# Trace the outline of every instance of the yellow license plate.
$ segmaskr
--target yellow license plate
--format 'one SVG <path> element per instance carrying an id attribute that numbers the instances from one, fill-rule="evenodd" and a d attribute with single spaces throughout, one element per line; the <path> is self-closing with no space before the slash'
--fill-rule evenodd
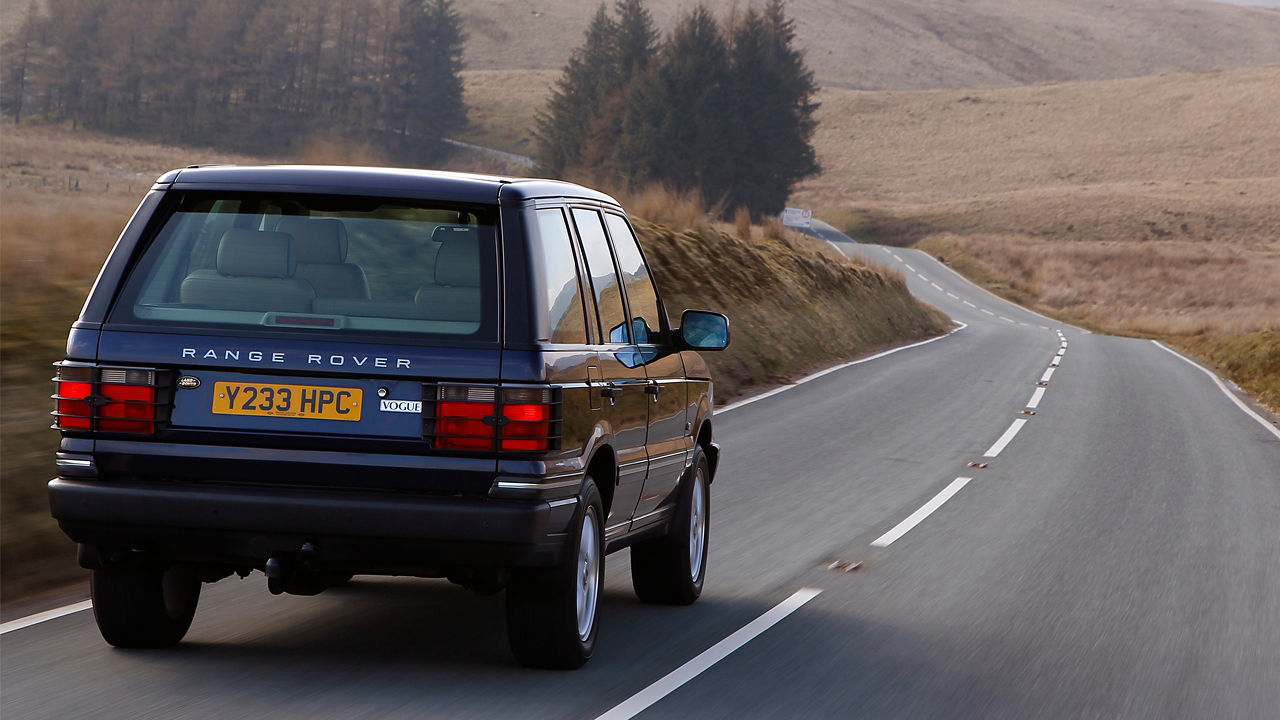
<path id="1" fill-rule="evenodd" d="M 362 393 L 360 389 L 351 388 L 245 383 L 216 382 L 214 386 L 212 413 L 234 415 L 350 421 L 359 421 L 361 417 Z"/>

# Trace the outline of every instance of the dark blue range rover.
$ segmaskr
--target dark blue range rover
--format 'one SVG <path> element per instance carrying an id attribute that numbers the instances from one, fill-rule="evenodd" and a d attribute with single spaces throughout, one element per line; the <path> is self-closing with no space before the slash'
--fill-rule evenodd
<path id="1" fill-rule="evenodd" d="M 50 493 L 52 514 L 79 548 L 79 562 L 90 571 L 95 618 L 106 641 L 119 647 L 159 647 L 179 643 L 191 622 L 202 583 L 262 570 L 272 593 L 312 594 L 361 574 L 444 577 L 483 593 L 506 589 L 508 633 L 515 656 L 528 666 L 580 667 L 594 652 L 605 553 L 631 546 L 634 588 L 643 601 L 686 605 L 699 597 L 706 571 L 709 489 L 719 455 L 712 437 L 713 383 L 697 351 L 727 346 L 728 320 L 716 313 L 688 310 L 673 327 L 626 215 L 611 197 L 573 184 L 408 170 L 323 167 L 193 167 L 164 174 L 148 194 L 110 255 L 68 339 L 67 359 L 57 364 L 55 426 L 63 433 Z"/>

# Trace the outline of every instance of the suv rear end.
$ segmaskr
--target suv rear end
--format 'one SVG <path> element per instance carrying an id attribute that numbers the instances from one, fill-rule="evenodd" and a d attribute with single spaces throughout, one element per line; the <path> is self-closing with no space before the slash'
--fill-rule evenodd
<path id="1" fill-rule="evenodd" d="M 415 171 L 293 167 L 194 167 L 161 176 L 115 247 L 69 336 L 67 358 L 56 365 L 55 426 L 63 432 L 50 494 L 53 515 L 80 548 L 80 563 L 93 571 L 94 609 L 106 640 L 119 646 L 164 646 L 182 639 L 203 582 L 261 569 L 272 592 L 311 594 L 361 573 L 445 577 L 483 592 L 513 586 L 511 596 L 528 598 L 507 614 L 517 654 L 528 664 L 572 668 L 591 656 L 602 560 L 594 568 L 589 624 L 582 625 L 583 599 L 577 601 L 579 635 L 520 641 L 513 633 L 572 621 L 546 618 L 547 574 L 580 572 L 584 523 L 591 528 L 597 555 L 605 553 L 605 502 L 589 476 L 600 434 L 564 408 L 587 408 L 591 382 L 564 382 L 565 359 L 595 357 L 582 349 L 545 360 L 528 307 L 539 303 L 522 204 L 559 195 L 622 213 L 607 195 L 562 183 Z M 710 382 L 705 381 L 701 428 L 709 444 Z M 622 533 L 608 550 L 647 536 Z"/>

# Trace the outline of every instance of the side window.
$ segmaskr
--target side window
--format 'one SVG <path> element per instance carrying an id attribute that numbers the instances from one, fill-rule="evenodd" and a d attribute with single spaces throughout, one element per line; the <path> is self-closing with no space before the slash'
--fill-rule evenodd
<path id="1" fill-rule="evenodd" d="M 655 287 L 634 235 L 628 223 L 622 216 L 606 213 L 605 217 L 625 286 L 632 314 L 631 320 L 636 343 L 657 343 L 662 330 L 661 312 Z"/>
<path id="2" fill-rule="evenodd" d="M 586 344 L 587 338 L 583 301 L 571 240 L 563 212 L 558 209 L 546 209 L 537 211 L 543 278 L 546 295 L 545 306 L 549 312 L 549 337 L 543 339 L 553 343 L 569 343 Z"/>
<path id="3" fill-rule="evenodd" d="M 627 320 L 617 275 L 599 212 L 575 208 L 573 215 L 582 243 L 591 280 L 603 335 L 609 343 L 628 343 L 628 338 L 626 330 Z"/>

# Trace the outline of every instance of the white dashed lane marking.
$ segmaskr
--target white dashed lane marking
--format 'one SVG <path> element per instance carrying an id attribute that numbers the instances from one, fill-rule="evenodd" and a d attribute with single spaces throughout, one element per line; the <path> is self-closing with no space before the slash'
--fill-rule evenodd
<path id="1" fill-rule="evenodd" d="M 997 457 L 1009 444 L 1028 421 L 1025 419 L 1016 419 L 1000 438 L 984 453 L 984 457 L 989 458 Z"/>
<path id="2" fill-rule="evenodd" d="M 1045 387 L 1037 387 L 1033 393 L 1031 398 L 1025 406 L 1029 409 L 1036 409 L 1044 396 L 1045 391 Z"/>
<path id="3" fill-rule="evenodd" d="M 958 477 L 937 495 L 889 531 L 872 542 L 871 545 L 877 547 L 887 547 L 907 533 L 940 507 L 973 479 L 966 477 Z"/>
<path id="4" fill-rule="evenodd" d="M 598 717 L 597 720 L 629 720 L 659 701 L 778 623 L 820 594 L 823 590 L 814 588 L 802 588 L 767 612 L 670 673 Z"/>

